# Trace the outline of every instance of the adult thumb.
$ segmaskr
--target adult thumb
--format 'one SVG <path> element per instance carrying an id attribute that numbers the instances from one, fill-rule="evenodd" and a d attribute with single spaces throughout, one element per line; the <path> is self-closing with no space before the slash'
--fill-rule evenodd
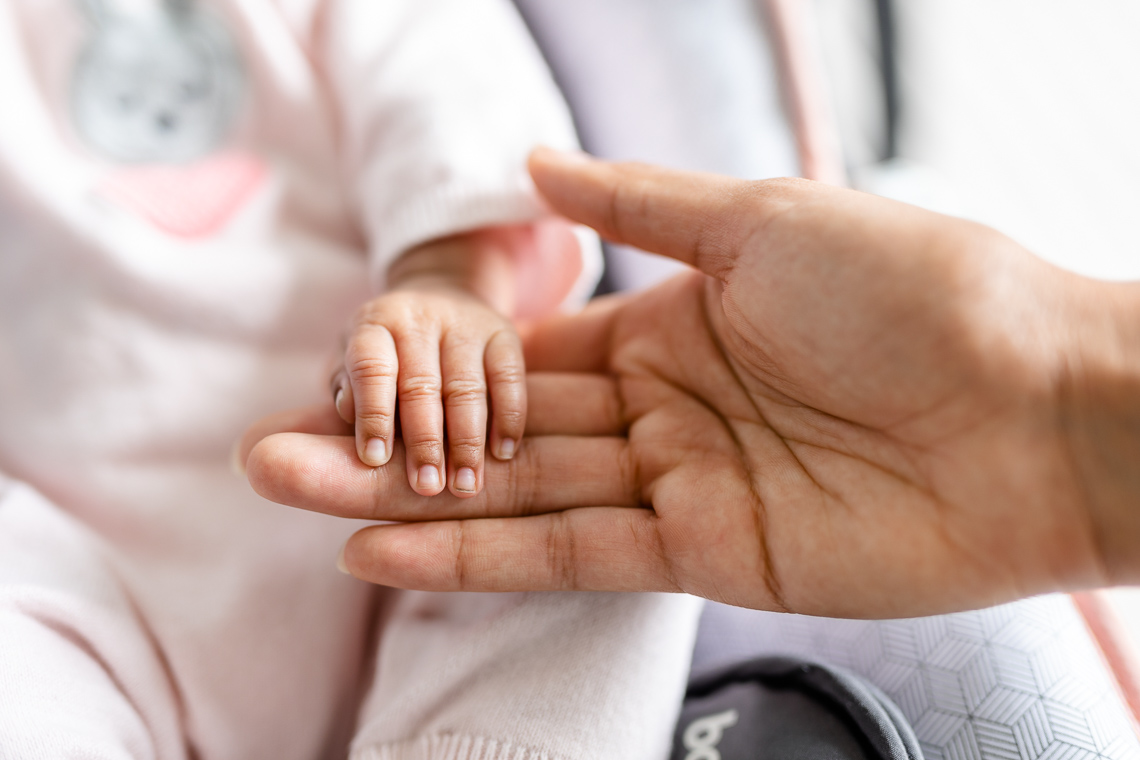
<path id="1" fill-rule="evenodd" d="M 636 163 L 614 163 L 599 161 L 581 153 L 566 153 L 539 147 L 531 153 L 527 166 L 538 190 L 555 212 L 596 229 L 604 238 L 683 261 L 715 277 L 725 279 L 748 241 L 765 227 L 767 222 L 812 194 L 815 184 L 802 180 L 747 181 L 712 174 L 677 171 Z"/>

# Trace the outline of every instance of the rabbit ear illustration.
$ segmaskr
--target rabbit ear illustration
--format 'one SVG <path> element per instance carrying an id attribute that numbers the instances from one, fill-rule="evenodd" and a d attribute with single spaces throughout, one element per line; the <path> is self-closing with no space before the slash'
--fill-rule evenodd
<path id="1" fill-rule="evenodd" d="M 107 0 L 74 0 L 93 27 L 100 28 L 106 26 L 113 16 L 113 11 L 109 6 Z M 184 20 L 192 16 L 194 12 L 195 0 L 163 0 L 163 6 L 166 13 L 172 18 Z"/>
<path id="2" fill-rule="evenodd" d="M 106 26 L 111 16 L 111 12 L 104 0 L 74 0 L 93 28 L 102 28 Z"/>
<path id="3" fill-rule="evenodd" d="M 185 20 L 192 16 L 194 11 L 194 0 L 164 0 L 164 6 L 167 13 L 172 19 Z"/>
<path id="4" fill-rule="evenodd" d="M 240 110 L 245 84 L 240 54 L 223 21 L 202 10 L 194 0 L 158 0 L 138 13 L 128 13 L 118 0 L 77 0 L 91 20 L 89 37 L 75 59 L 71 87 L 72 120 L 82 141 L 104 157 L 120 163 L 184 163 L 204 158 L 223 144 Z"/>

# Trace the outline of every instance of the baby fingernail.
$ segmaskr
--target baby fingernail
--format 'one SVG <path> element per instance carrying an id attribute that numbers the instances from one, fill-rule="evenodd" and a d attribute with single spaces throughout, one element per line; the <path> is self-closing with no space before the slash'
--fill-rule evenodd
<path id="1" fill-rule="evenodd" d="M 471 468 L 465 467 L 458 470 L 455 477 L 455 490 L 465 492 L 474 492 L 476 489 L 476 478 L 474 470 Z"/>
<path id="2" fill-rule="evenodd" d="M 390 457 L 387 440 L 379 438 L 372 438 L 366 444 L 364 454 L 365 463 L 371 466 L 380 466 L 387 463 Z"/>
<path id="3" fill-rule="evenodd" d="M 345 560 L 345 551 L 343 546 L 339 552 L 337 557 L 336 564 L 337 569 L 342 573 L 348 575 L 352 575 L 348 569 Z"/>
<path id="4" fill-rule="evenodd" d="M 335 396 L 334 404 L 338 413 L 344 420 L 346 412 L 344 408 L 345 391 L 343 385 L 337 388 Z"/>
<path id="5" fill-rule="evenodd" d="M 499 458 L 505 460 L 511 459 L 514 456 L 516 448 L 516 442 L 512 439 L 507 438 L 500 443 L 499 450 Z"/>
<path id="6" fill-rule="evenodd" d="M 423 465 L 418 472 L 417 479 L 419 489 L 437 491 L 440 486 L 439 472 L 434 466 L 428 465 Z"/>

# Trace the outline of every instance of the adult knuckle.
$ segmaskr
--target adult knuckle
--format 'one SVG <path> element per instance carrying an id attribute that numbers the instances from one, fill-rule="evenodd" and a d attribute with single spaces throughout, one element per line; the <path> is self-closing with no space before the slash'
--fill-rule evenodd
<path id="1" fill-rule="evenodd" d="M 361 516 L 366 519 L 384 519 L 385 515 L 390 514 L 392 503 L 392 495 L 394 483 L 394 470 L 386 467 L 369 468 L 368 477 L 371 481 L 369 490 L 371 495 L 370 513 Z M 400 484 L 404 483 L 402 473 L 399 480 Z"/>
<path id="2" fill-rule="evenodd" d="M 547 561 L 553 587 L 562 590 L 573 590 L 578 588 L 576 552 L 574 536 L 567 513 L 556 513 L 550 516 L 545 542 Z"/>
<path id="3" fill-rule="evenodd" d="M 530 516 L 538 511 L 536 504 L 539 484 L 544 482 L 544 474 L 541 459 L 533 454 L 533 449 L 524 445 L 517 455 L 506 463 L 507 469 L 508 494 L 511 501 L 511 513 L 521 516 Z"/>
<path id="4" fill-rule="evenodd" d="M 470 551 L 470 544 L 464 522 L 460 521 L 455 526 L 452 540 L 455 562 L 453 569 L 453 573 L 455 584 L 458 590 L 463 591 L 468 589 L 472 557 Z"/>
<path id="5" fill-rule="evenodd" d="M 640 470 L 638 460 L 632 448 L 627 446 L 617 455 L 616 460 L 622 491 L 630 503 L 641 503 L 643 499 L 640 486 Z"/>
<path id="6" fill-rule="evenodd" d="M 635 219 L 645 216 L 651 199 L 651 190 L 649 182 L 645 179 L 634 175 L 627 175 L 615 185 L 610 195 L 607 222 L 610 231 L 620 238 L 624 237 L 624 228 L 628 220 Z"/>

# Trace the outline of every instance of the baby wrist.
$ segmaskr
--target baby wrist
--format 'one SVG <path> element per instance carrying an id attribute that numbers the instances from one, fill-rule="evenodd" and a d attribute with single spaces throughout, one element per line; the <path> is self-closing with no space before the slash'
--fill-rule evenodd
<path id="1" fill-rule="evenodd" d="M 478 231 L 431 241 L 410 250 L 397 259 L 388 270 L 387 281 L 390 290 L 422 289 L 441 290 L 457 290 L 476 297 L 504 316 L 511 316 L 514 306 L 514 270 L 513 259 L 508 249 L 499 243 L 494 231 Z"/>

